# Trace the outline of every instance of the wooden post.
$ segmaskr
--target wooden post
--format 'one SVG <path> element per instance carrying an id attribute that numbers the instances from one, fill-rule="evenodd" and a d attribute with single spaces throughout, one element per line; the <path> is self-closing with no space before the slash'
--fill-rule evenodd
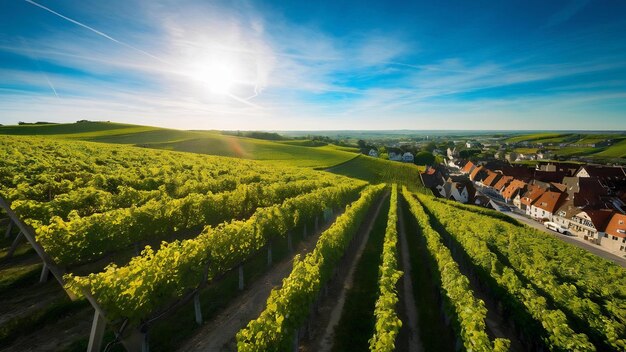
<path id="1" fill-rule="evenodd" d="M 8 259 L 12 257 L 17 248 L 21 241 L 24 236 L 22 231 L 20 231 L 14 240 L 9 250 L 5 256 L 5 259 Z"/>
<path id="2" fill-rule="evenodd" d="M 12 230 L 13 224 L 12 218 L 11 220 L 10 218 L 9 221 L 5 235 L 5 238 L 9 238 Z"/>
<path id="3" fill-rule="evenodd" d="M 88 347 L 87 348 L 87 352 L 100 352 L 103 338 L 105 330 L 106 322 L 104 318 L 96 308 L 95 311 L 89 339 Z"/>
<path id="4" fill-rule="evenodd" d="M 293 252 L 292 236 L 292 232 L 290 230 L 287 235 L 287 242 L 288 250 L 289 252 Z"/>
<path id="5" fill-rule="evenodd" d="M 243 290 L 244 288 L 244 279 L 243 264 L 240 264 L 238 268 L 239 280 L 239 290 Z"/>
<path id="6" fill-rule="evenodd" d="M 202 325 L 203 320 L 202 315 L 200 299 L 200 295 L 197 291 L 194 295 L 194 300 L 195 318 L 196 322 L 198 325 Z"/>
<path id="7" fill-rule="evenodd" d="M 307 225 L 305 222 L 303 229 L 303 238 L 306 238 L 307 236 Z"/>
<path id="8" fill-rule="evenodd" d="M 299 348 L 299 329 L 295 329 L 294 333 L 293 342 L 293 350 L 294 352 L 298 352 Z"/>
<path id="9" fill-rule="evenodd" d="M 46 263 L 44 263 L 42 269 L 39 282 L 42 283 L 43 283 L 47 282 L 49 275 L 50 270 L 49 269 Z"/>
<path id="10" fill-rule="evenodd" d="M 65 272 L 57 266 L 55 262 L 46 252 L 40 244 L 35 240 L 34 229 L 30 226 L 23 223 L 2 197 L 0 197 L 0 208 L 2 208 L 13 222 L 20 230 L 22 234 L 28 241 L 39 256 L 48 266 L 48 268 L 54 277 L 60 284 L 61 286 L 65 288 L 65 283 L 63 276 Z M 78 298 L 69 290 L 65 290 L 70 299 L 75 300 Z M 95 300 L 90 300 L 95 309 L 100 309 L 99 306 Z"/>
<path id="11" fill-rule="evenodd" d="M 270 240 L 269 244 L 268 242 L 267 257 L 267 265 L 269 268 L 272 264 L 272 241 Z"/>
<path id="12" fill-rule="evenodd" d="M 149 339 L 148 332 L 147 332 L 145 333 L 144 334 L 144 338 L 143 343 L 141 347 L 141 352 L 148 352 L 150 351 L 149 344 Z"/>

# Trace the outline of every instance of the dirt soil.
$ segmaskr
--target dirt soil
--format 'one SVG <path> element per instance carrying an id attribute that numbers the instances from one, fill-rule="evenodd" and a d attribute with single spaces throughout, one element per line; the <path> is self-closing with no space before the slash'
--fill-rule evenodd
<path id="1" fill-rule="evenodd" d="M 308 329 L 308 338 L 301 343 L 300 347 L 300 351 L 331 351 L 334 338 L 333 334 L 335 327 L 340 320 L 344 305 L 347 291 L 352 287 L 354 272 L 359 259 L 365 247 L 371 231 L 383 205 L 385 199 L 390 195 L 387 191 L 377 202 L 372 208 L 365 220 L 361 225 L 355 237 L 357 247 L 353 250 L 348 249 L 342 261 L 339 265 L 335 276 L 328 285 L 327 293 L 320 303 L 317 310 L 318 315 L 310 319 Z"/>
<path id="2" fill-rule="evenodd" d="M 281 285 L 283 279 L 289 275 L 293 266 L 293 256 L 288 256 L 283 260 L 275 264 L 272 268 L 261 277 L 248 285 L 247 282 L 243 293 L 237 296 L 226 309 L 221 312 L 213 319 L 200 328 L 184 345 L 180 347 L 178 351 L 236 351 L 235 335 L 239 330 L 247 325 L 249 321 L 256 319 L 265 308 L 265 304 L 272 289 Z M 327 229 L 335 220 L 331 220 L 313 235 L 309 235 L 295 246 L 294 252 L 303 255 L 309 252 L 314 248 L 321 233 Z"/>

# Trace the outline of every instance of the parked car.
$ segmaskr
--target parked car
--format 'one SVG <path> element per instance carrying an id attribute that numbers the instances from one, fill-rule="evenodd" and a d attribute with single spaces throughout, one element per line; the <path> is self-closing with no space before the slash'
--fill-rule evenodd
<path id="1" fill-rule="evenodd" d="M 568 234 L 569 236 L 569 231 L 565 228 L 561 226 L 561 225 L 554 222 L 545 222 L 544 225 L 547 228 L 553 231 L 555 231 L 562 234 Z"/>

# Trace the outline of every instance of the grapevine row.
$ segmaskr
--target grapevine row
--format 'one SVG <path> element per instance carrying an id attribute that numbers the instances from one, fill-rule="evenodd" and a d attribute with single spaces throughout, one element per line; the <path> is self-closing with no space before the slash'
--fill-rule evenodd
<path id="1" fill-rule="evenodd" d="M 428 216 L 421 205 L 405 187 L 403 187 L 403 195 L 409 204 L 410 210 L 417 221 L 420 231 L 425 238 L 428 251 L 436 266 L 442 293 L 456 320 L 456 331 L 462 342 L 465 349 L 469 351 L 507 351 L 510 344 L 510 340 L 497 338 L 492 344 L 486 332 L 485 322 L 487 310 L 483 301 L 475 297 L 468 279 L 461 272 L 450 251 L 442 242 L 440 235 L 431 227 Z"/>
<path id="2" fill-rule="evenodd" d="M 321 235 L 314 250 L 302 259 L 296 258 L 291 274 L 283 280 L 282 288 L 273 290 L 268 299 L 266 308 L 257 319 L 252 321 L 237 334 L 237 345 L 239 351 L 281 351 L 287 349 L 295 330 L 301 326 L 307 317 L 312 304 L 318 295 L 322 286 L 328 279 L 360 225 L 374 201 L 384 188 L 384 184 L 377 186 L 370 186 L 363 191 L 360 198 L 347 208 L 343 215 L 336 219 L 332 226 Z"/>
<path id="3" fill-rule="evenodd" d="M 102 257 L 106 253 L 126 248 L 130 245 L 139 241 L 163 239 L 177 231 L 189 229 L 203 225 L 215 225 L 231 219 L 242 219 L 252 214 L 257 207 L 281 203 L 284 199 L 322 187 L 328 187 L 330 183 L 323 181 L 301 181 L 289 183 L 281 183 L 268 186 L 257 186 L 242 185 L 233 191 L 216 194 L 191 194 L 184 198 L 152 200 L 139 207 L 123 208 L 104 213 L 100 213 L 85 217 L 72 217 L 67 221 L 55 216 L 49 225 L 43 225 L 35 221 L 29 221 L 36 231 L 37 239 L 51 256 L 59 263 L 65 265 L 77 264 Z"/>
<path id="4" fill-rule="evenodd" d="M 609 300 L 600 298 L 600 303 L 605 302 L 606 307 L 579 293 L 576 285 L 568 282 L 563 282 L 560 273 L 566 273 L 572 268 L 562 265 L 560 260 L 555 260 L 554 256 L 562 256 L 561 251 L 566 248 L 555 248 L 551 246 L 543 250 L 538 250 L 543 247 L 537 246 L 541 234 L 533 231 L 530 237 L 527 233 L 528 229 L 523 227 L 515 226 L 494 220 L 482 221 L 477 215 L 470 212 L 459 212 L 457 217 L 469 228 L 507 257 L 510 265 L 549 297 L 559 309 L 575 319 L 577 325 L 581 326 L 590 337 L 594 337 L 596 341 L 616 350 L 626 350 L 626 329 L 624 323 L 624 310 L 615 304 L 623 304 L 623 300 L 617 298 Z M 580 278 L 585 276 L 578 276 L 577 285 L 581 282 Z"/>
<path id="5" fill-rule="evenodd" d="M 417 195 L 419 199 L 444 227 L 447 232 L 457 241 L 475 266 L 479 267 L 509 295 L 521 303 L 522 308 L 513 302 L 505 301 L 511 310 L 525 309 L 535 321 L 541 324 L 544 332 L 537 332 L 542 338 L 544 343 L 552 350 L 571 351 L 594 351 L 595 347 L 590 342 L 586 334 L 574 332 L 568 324 L 567 318 L 561 310 L 551 309 L 545 298 L 540 295 L 530 283 L 525 284 L 515 271 L 501 262 L 496 255 L 489 250 L 487 243 L 479 238 L 479 232 L 468 228 L 467 221 L 460 220 L 460 215 L 465 212 L 461 210 L 451 210 L 449 206 L 425 196 Z M 498 287 L 492 288 L 497 291 Z M 495 220 L 489 218 L 490 222 Z"/>
<path id="6" fill-rule="evenodd" d="M 181 297 L 184 293 L 197 287 L 205 280 L 209 280 L 233 268 L 254 254 L 275 238 L 284 236 L 299 225 L 309 222 L 327 208 L 333 208 L 345 205 L 363 188 L 363 183 L 352 183 L 321 189 L 289 199 L 281 204 L 259 209 L 246 221 L 232 221 L 215 227 L 207 226 L 200 235 L 193 239 L 164 243 L 157 252 L 148 247 L 143 251 L 141 256 L 134 257 L 126 266 L 109 265 L 104 272 L 91 274 L 84 277 L 67 275 L 68 288 L 80 295 L 84 289 L 91 293 L 105 310 L 109 319 L 126 318 L 137 322 L 171 301 Z"/>
<path id="7" fill-rule="evenodd" d="M 374 311 L 375 321 L 375 331 L 373 336 L 369 342 L 371 351 L 386 351 L 390 352 L 395 350 L 395 341 L 402 324 L 397 312 L 397 304 L 399 300 L 396 286 L 403 273 L 398 270 L 398 257 L 397 244 L 398 238 L 397 227 L 398 215 L 397 217 L 398 196 L 397 185 L 393 184 L 391 194 L 387 225 L 384 239 L 383 248 L 379 270 L 379 295 L 376 302 Z"/>

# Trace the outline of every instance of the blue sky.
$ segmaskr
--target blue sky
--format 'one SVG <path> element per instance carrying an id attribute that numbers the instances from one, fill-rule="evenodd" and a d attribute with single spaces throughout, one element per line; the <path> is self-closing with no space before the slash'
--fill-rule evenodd
<path id="1" fill-rule="evenodd" d="M 296 130 L 349 129 L 577 129 L 626 130 L 626 2 L 619 0 L 587 1 L 298 1 L 92 1 L 13 0 L 0 2 L 0 122 L 103 120 L 189 129 L 231 129 Z"/>

